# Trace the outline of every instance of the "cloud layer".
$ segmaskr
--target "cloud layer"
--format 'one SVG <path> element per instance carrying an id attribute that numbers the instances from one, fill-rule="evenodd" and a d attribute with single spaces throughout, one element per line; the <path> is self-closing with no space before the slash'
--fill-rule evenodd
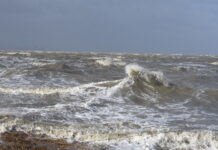
<path id="1" fill-rule="evenodd" d="M 0 49 L 34 49 L 57 50 L 87 51 L 140 52 L 146 53 L 150 52 L 157 53 L 175 53 L 198 54 L 218 54 L 218 46 L 217 42 L 218 36 L 218 1 L 214 0 L 208 0 L 206 1 L 200 0 L 125 0 L 38 0 L 4 0 L 0 2 Z"/>

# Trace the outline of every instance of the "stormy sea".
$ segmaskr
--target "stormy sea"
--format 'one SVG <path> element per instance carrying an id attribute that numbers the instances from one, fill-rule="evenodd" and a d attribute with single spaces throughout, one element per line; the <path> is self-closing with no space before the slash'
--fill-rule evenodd
<path id="1" fill-rule="evenodd" d="M 166 150 L 170 149 L 183 150 L 214 150 L 218 149 L 218 56 L 177 55 L 157 54 L 136 54 L 114 53 L 95 53 L 57 52 L 29 51 L 2 51 L 0 53 L 0 133 L 11 131 L 17 131 L 30 132 L 36 134 L 43 134 L 53 139 L 63 139 L 69 142 L 77 141 L 87 143 L 92 149 L 121 150 Z"/>

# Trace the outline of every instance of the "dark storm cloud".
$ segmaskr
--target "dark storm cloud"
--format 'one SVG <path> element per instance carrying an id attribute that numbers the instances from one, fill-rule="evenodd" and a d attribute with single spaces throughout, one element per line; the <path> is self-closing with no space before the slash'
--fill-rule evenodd
<path id="1" fill-rule="evenodd" d="M 212 0 L 150 0 L 2 0 L 0 3 L 0 49 L 39 49 L 62 50 L 87 51 L 100 51 L 141 52 L 176 53 L 213 54 L 218 54 L 218 46 L 217 42 L 218 36 L 218 1 Z"/>

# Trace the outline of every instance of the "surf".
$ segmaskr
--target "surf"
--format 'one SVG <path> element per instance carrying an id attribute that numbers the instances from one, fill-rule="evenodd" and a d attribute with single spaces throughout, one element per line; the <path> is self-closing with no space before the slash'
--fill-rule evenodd
<path id="1" fill-rule="evenodd" d="M 125 92 L 125 90 L 130 90 L 135 89 L 135 91 L 139 91 L 143 92 L 143 88 L 146 91 L 145 89 L 152 89 L 156 87 L 154 86 L 161 86 L 168 87 L 171 85 L 164 76 L 162 72 L 158 71 L 151 71 L 140 66 L 136 64 L 130 64 L 125 67 L 125 71 L 127 76 L 124 78 L 119 80 L 105 81 L 100 81 L 100 82 L 84 84 L 72 87 L 66 88 L 13 88 L 8 88 L 0 87 L 0 92 L 4 93 L 13 94 L 26 94 L 43 95 L 47 95 L 57 93 L 62 94 L 71 93 L 76 93 L 82 91 L 87 93 L 91 90 L 95 89 L 96 92 L 100 92 L 107 93 L 107 95 L 113 95 L 112 93 L 118 92 L 122 92 L 122 88 Z"/>

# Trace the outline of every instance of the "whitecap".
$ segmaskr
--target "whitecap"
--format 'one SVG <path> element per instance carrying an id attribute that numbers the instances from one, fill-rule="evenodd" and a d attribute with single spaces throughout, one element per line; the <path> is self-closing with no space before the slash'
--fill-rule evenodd
<path id="1" fill-rule="evenodd" d="M 112 63 L 112 59 L 110 58 L 106 58 L 104 59 L 96 60 L 96 63 L 100 64 L 98 65 L 106 66 L 110 66 Z"/>
<path id="2" fill-rule="evenodd" d="M 218 61 L 215 62 L 209 63 L 213 65 L 218 65 Z"/>
<path id="3" fill-rule="evenodd" d="M 98 64 L 104 66 L 109 66 L 113 65 L 118 66 L 124 66 L 127 64 L 123 61 L 122 61 L 121 57 L 109 58 L 111 57 L 107 57 L 103 58 L 99 58 L 96 60 L 94 61 Z"/>

